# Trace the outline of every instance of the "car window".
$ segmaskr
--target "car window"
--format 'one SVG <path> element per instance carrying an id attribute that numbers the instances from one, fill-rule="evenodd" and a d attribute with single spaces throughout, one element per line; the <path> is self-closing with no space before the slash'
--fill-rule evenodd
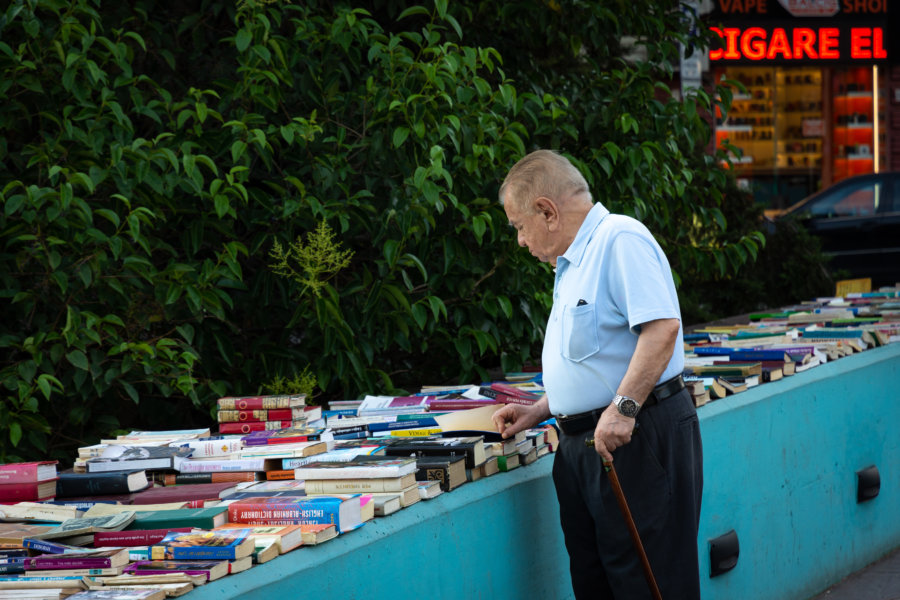
<path id="1" fill-rule="evenodd" d="M 845 187 L 830 194 L 826 194 L 815 202 L 809 207 L 811 216 L 819 218 L 854 217 L 872 216 L 878 211 L 880 206 L 889 201 L 886 195 L 884 183 L 879 181 L 870 181 L 851 186 Z"/>

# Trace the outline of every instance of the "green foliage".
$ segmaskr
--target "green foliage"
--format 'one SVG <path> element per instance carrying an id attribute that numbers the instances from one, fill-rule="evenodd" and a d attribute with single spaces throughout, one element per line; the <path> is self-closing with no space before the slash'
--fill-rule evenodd
<path id="1" fill-rule="evenodd" d="M 115 428 L 205 424 L 217 395 L 299 390 L 326 399 L 402 391 L 426 383 L 485 378 L 489 368 L 514 369 L 539 354 L 553 274 L 517 247 L 495 193 L 508 168 L 531 148 L 555 147 L 579 160 L 598 201 L 641 218 L 657 234 L 684 282 L 711 270 L 724 277 L 754 258 L 762 239 L 750 230 L 731 238 L 722 206 L 727 175 L 705 151 L 710 132 L 702 113 L 713 110 L 716 94 L 700 90 L 682 103 L 663 86 L 677 57 L 677 41 L 691 39 L 676 2 L 568 3 L 432 1 L 419 5 L 383 0 L 364 5 L 208 0 L 190 6 L 158 0 L 100 4 L 99 0 L 13 0 L 0 14 L 0 310 L 0 390 L 0 460 L 42 455 L 66 459 L 75 445 L 90 443 Z M 646 50 L 648 61 L 624 62 L 619 42 L 628 33 Z"/>

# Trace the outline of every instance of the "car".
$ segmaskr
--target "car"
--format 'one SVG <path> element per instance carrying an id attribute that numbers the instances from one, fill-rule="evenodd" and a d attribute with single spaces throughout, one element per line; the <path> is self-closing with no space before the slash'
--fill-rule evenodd
<path id="1" fill-rule="evenodd" d="M 883 286 L 893 285 L 900 281 L 900 172 L 883 172 L 847 178 L 798 202 L 774 217 L 776 222 L 786 219 L 795 219 L 822 242 L 822 250 L 830 259 L 827 268 L 839 278 L 872 278 L 873 289 Z"/>

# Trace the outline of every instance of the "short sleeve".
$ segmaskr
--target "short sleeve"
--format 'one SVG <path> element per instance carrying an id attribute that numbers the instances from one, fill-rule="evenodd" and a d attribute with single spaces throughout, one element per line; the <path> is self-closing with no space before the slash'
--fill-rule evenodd
<path id="1" fill-rule="evenodd" d="M 657 243 L 636 232 L 626 231 L 617 234 L 611 245 L 607 258 L 607 275 L 610 295 L 615 306 L 625 317 L 631 330 L 637 334 L 641 324 L 654 320 L 671 318 L 680 319 L 680 314 L 676 302 L 672 297 L 671 274 L 668 263 Z"/>

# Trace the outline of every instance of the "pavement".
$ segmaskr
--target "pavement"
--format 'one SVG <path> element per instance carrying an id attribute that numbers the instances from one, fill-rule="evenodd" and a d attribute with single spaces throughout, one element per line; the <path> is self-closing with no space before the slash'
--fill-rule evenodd
<path id="1" fill-rule="evenodd" d="M 863 569 L 852 574 L 846 578 L 810 600 L 900 600 L 900 549 L 897 549 L 883 558 Z"/>

